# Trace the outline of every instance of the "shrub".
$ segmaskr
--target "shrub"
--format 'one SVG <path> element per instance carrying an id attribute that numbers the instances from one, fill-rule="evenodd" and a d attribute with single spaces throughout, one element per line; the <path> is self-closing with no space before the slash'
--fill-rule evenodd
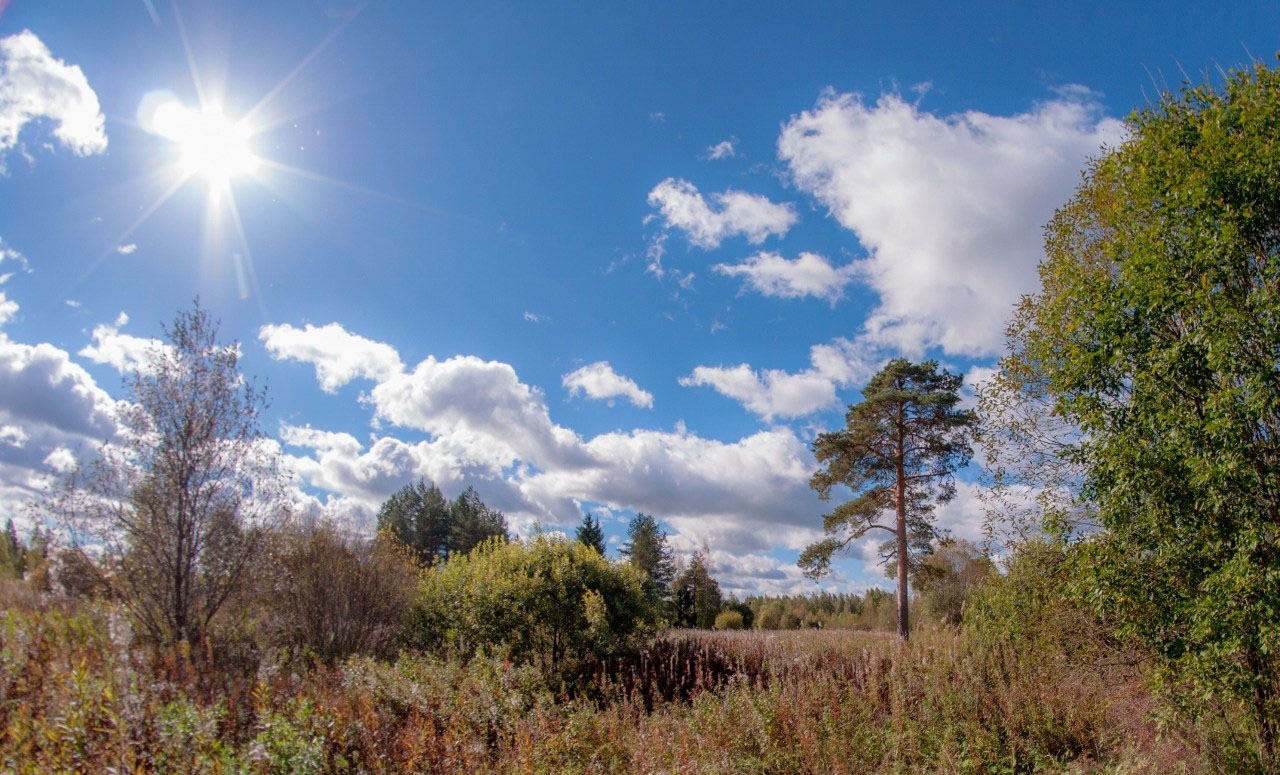
<path id="1" fill-rule="evenodd" d="M 267 595 L 268 638 L 273 644 L 333 662 L 353 654 L 392 656 L 399 642 L 405 616 L 413 596 L 418 571 L 410 550 L 391 536 L 381 532 L 373 541 L 340 533 L 335 529 L 324 525 L 282 532 L 277 539 L 277 559 L 280 569 L 275 586 Z"/>
<path id="2" fill-rule="evenodd" d="M 457 555 L 423 573 L 412 609 L 408 635 L 410 644 L 427 649 L 446 647 L 465 657 L 481 649 L 505 648 L 512 659 L 568 668 L 573 660 L 605 658 L 631 646 L 654 629 L 657 617 L 644 591 L 642 574 L 629 565 L 613 564 L 582 543 L 539 535 L 522 542 L 488 541 L 466 555 Z"/>
<path id="3" fill-rule="evenodd" d="M 714 623 L 714 629 L 719 630 L 739 630 L 744 629 L 744 619 L 742 613 L 736 610 L 726 610 L 720 612 L 716 617 Z"/>

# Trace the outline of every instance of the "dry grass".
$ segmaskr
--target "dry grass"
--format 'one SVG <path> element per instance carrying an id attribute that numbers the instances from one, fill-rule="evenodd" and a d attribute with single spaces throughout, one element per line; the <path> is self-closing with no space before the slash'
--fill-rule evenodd
<path id="1" fill-rule="evenodd" d="M 1134 673 L 1086 671 L 1054 657 L 1032 660 L 946 632 L 921 632 L 907 647 L 879 634 L 824 631 L 757 633 L 671 632 L 642 654 L 598 668 L 583 689 L 549 686 L 545 675 L 493 657 L 467 663 L 406 654 L 393 663 L 355 657 L 338 667 L 294 671 L 264 663 L 248 673 L 210 678 L 202 655 L 171 654 L 160 660 L 143 660 L 110 636 L 105 610 L 12 609 L 0 613 L 0 771 L 8 773 L 402 773 L 876 773 L 1195 772 L 1195 752 L 1158 737 L 1146 716 L 1150 700 Z"/>

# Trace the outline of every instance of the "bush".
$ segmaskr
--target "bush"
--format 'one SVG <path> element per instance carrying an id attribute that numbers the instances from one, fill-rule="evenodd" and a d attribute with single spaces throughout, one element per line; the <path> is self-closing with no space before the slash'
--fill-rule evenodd
<path id="1" fill-rule="evenodd" d="M 719 630 L 740 630 L 744 629 L 744 618 L 741 612 L 734 610 L 727 610 L 719 612 L 714 621 L 714 629 Z"/>
<path id="2" fill-rule="evenodd" d="M 409 549 L 388 534 L 380 534 L 372 540 L 342 534 L 333 528 L 322 525 L 279 533 L 276 552 L 280 571 L 274 588 L 266 596 L 268 640 L 274 644 L 330 662 L 355 654 L 390 657 L 394 655 L 413 594 L 418 571 Z"/>
<path id="3" fill-rule="evenodd" d="M 498 539 L 487 541 L 468 554 L 454 556 L 424 573 L 413 605 L 408 633 L 409 644 L 426 649 L 448 648 L 465 658 L 482 649 L 506 649 L 512 660 L 536 662 L 559 669 L 572 669 L 572 661 L 606 658 L 630 647 L 655 629 L 657 617 L 644 591 L 642 574 L 629 565 L 613 564 L 582 543 L 540 535 L 521 542 L 506 543 Z"/>

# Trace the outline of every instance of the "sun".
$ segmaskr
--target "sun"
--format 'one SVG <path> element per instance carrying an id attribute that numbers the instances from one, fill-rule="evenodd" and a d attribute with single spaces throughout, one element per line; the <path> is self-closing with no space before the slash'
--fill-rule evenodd
<path id="1" fill-rule="evenodd" d="M 260 164 L 260 159 L 254 154 L 250 143 L 252 132 L 243 121 L 235 122 L 226 117 L 218 105 L 210 104 L 198 109 L 186 106 L 175 98 L 165 98 L 150 107 L 143 119 L 144 127 L 175 144 L 179 152 L 178 166 L 185 177 L 200 176 L 210 184 L 222 187 L 234 179 L 255 174 Z"/>

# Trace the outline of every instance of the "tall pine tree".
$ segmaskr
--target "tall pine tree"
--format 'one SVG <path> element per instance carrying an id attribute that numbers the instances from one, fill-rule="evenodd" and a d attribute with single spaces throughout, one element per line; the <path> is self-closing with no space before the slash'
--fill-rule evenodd
<path id="1" fill-rule="evenodd" d="M 933 507 L 954 497 L 954 471 L 966 464 L 971 456 L 970 438 L 976 419 L 974 412 L 957 408 L 962 377 L 939 369 L 935 360 L 916 365 L 904 359 L 893 359 L 863 388 L 863 401 L 848 408 L 845 429 L 819 434 L 812 448 L 821 466 L 809 483 L 827 501 L 834 486 L 843 485 L 853 491 L 854 497 L 824 517 L 825 539 L 806 548 L 798 564 L 813 578 L 827 573 L 832 555 L 872 530 L 883 530 L 893 536 L 881 553 L 886 561 L 896 561 L 898 593 L 898 635 L 905 639 L 909 636 L 908 582 L 912 556 L 927 552 L 936 533 L 933 523 Z M 882 524 L 883 517 L 892 514 L 892 524 Z"/>

